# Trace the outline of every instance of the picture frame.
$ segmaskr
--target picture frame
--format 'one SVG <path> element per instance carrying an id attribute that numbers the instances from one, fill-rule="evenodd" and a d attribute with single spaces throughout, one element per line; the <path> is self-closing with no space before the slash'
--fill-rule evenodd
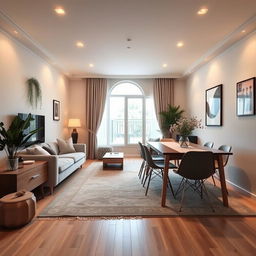
<path id="1" fill-rule="evenodd" d="M 216 86 L 215 86 L 206 90 L 205 95 L 205 125 L 208 126 L 222 126 L 222 121 L 223 123 L 222 116 L 222 108 L 223 102 L 222 104 L 223 98 L 222 100 L 223 89 L 223 85 L 221 84 Z"/>
<path id="2" fill-rule="evenodd" d="M 60 101 L 56 100 L 53 100 L 53 120 L 55 121 L 59 121 L 60 119 Z"/>
<path id="3" fill-rule="evenodd" d="M 236 84 L 236 110 L 237 116 L 248 116 L 255 115 L 255 97 L 255 90 L 256 78 L 254 77 L 241 81 Z"/>

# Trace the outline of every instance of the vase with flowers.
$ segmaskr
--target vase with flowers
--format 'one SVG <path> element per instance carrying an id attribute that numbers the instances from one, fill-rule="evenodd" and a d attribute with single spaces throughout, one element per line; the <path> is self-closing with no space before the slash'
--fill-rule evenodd
<path id="1" fill-rule="evenodd" d="M 197 128 L 202 128 L 201 121 L 202 120 L 199 120 L 195 117 L 187 118 L 183 117 L 185 118 L 182 118 L 175 124 L 170 127 L 170 131 L 172 132 L 176 131 L 180 136 L 179 142 L 180 146 L 185 148 L 189 146 L 189 140 L 188 136 L 191 135 L 192 131 Z"/>

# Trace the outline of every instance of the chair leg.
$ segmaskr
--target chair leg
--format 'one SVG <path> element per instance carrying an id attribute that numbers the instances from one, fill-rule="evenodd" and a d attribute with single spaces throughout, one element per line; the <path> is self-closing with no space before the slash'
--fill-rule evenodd
<path id="1" fill-rule="evenodd" d="M 148 178 L 149 174 L 151 168 L 149 167 L 147 167 L 145 171 L 145 175 L 144 179 L 142 183 L 143 183 L 143 187 L 144 187 Z"/>
<path id="2" fill-rule="evenodd" d="M 215 180 L 214 175 L 212 175 L 212 179 L 214 184 L 215 187 L 216 185 L 216 184 Z"/>
<path id="3" fill-rule="evenodd" d="M 202 181 L 199 181 L 200 187 L 200 194 L 202 200 L 203 198 L 203 192 Z"/>
<path id="4" fill-rule="evenodd" d="M 201 185 L 204 190 L 208 200 L 210 206 L 213 212 L 215 212 L 215 211 L 212 204 L 210 197 L 206 188 L 203 181 L 202 181 Z"/>
<path id="5" fill-rule="evenodd" d="M 147 164 L 146 163 L 143 171 L 142 179 L 141 180 L 141 185 L 142 183 L 144 187 L 144 179 L 145 179 L 148 168 L 149 168 Z"/>
<path id="6" fill-rule="evenodd" d="M 145 194 L 146 197 L 148 192 L 150 181 L 151 181 L 152 169 L 150 168 L 148 176 L 150 176 L 148 178 L 148 182 Z"/>
<path id="7" fill-rule="evenodd" d="M 140 179 L 144 168 L 145 163 L 144 159 L 141 165 L 140 170 L 138 174 L 138 176 Z"/>
<path id="8" fill-rule="evenodd" d="M 183 177 L 175 193 L 175 198 L 177 196 L 180 191 L 183 184 L 185 178 Z"/>
<path id="9" fill-rule="evenodd" d="M 187 181 L 186 179 L 185 182 L 183 184 L 182 196 L 181 201 L 179 212 L 181 212 L 182 207 L 185 193 L 185 189 Z"/>
<path id="10" fill-rule="evenodd" d="M 168 178 L 168 183 L 171 191 L 174 198 L 175 200 L 175 194 L 171 183 L 169 177 Z"/>

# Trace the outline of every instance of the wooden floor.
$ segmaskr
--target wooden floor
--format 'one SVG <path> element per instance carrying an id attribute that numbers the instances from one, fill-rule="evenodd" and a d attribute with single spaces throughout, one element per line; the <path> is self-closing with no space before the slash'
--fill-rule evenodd
<path id="1" fill-rule="evenodd" d="M 256 255 L 256 217 L 171 217 L 167 218 L 161 218 L 115 219 L 111 220 L 82 218 L 52 219 L 36 219 L 30 224 L 18 230 L 8 230 L 0 229 L 0 256 L 20 256 L 33 255 L 37 256 L 66 255 L 83 255 L 87 256 L 94 255 L 115 255 L 119 256 L 124 255 L 204 255 Z M 53 196 L 48 196 L 38 202 L 38 213 L 65 187 L 65 183 L 56 189 Z M 239 194 L 239 200 L 256 207 L 255 199 Z M 235 190 L 230 193 L 238 193 Z M 87 161 L 87 165 L 91 162 Z"/>

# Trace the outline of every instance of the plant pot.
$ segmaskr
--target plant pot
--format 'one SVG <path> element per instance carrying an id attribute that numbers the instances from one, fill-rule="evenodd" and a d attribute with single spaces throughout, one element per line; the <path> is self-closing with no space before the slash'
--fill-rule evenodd
<path id="1" fill-rule="evenodd" d="M 16 157 L 17 158 L 10 158 L 8 159 L 9 167 L 10 170 L 17 170 L 18 168 L 18 160 L 20 160 Z"/>
<path id="2" fill-rule="evenodd" d="M 180 147 L 184 148 L 188 148 L 189 146 L 189 140 L 188 136 L 183 136 L 181 135 L 179 139 L 179 141 Z"/>

